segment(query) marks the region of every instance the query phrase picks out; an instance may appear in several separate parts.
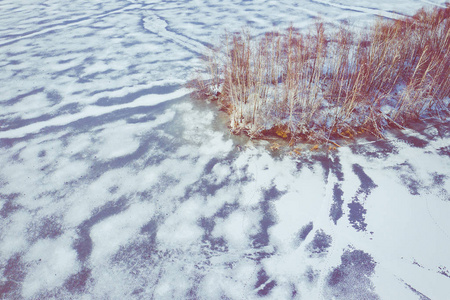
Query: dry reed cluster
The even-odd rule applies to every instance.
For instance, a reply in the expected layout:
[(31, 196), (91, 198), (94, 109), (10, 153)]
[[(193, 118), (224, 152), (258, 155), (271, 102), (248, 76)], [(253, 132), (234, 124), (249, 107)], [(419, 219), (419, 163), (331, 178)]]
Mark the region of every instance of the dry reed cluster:
[(303, 34), (291, 26), (284, 32), (271, 32), (253, 39), (248, 31), (226, 35), (221, 46), (204, 57), (208, 79), (199, 77), (189, 82), (188, 86), (194, 89), (194, 94), (201, 98), (217, 100), (220, 106), (230, 114), (230, 129), (235, 133), (243, 132), (256, 139), (272, 133), (293, 140), (304, 139), (316, 142), (327, 142), (335, 136), (350, 137), (365, 130), (381, 138), (384, 127), (400, 126), (410, 119), (419, 118), (429, 112), (448, 117), (450, 88), (450, 4), (444, 8), (422, 9), (413, 16), (397, 20), (378, 19), (368, 31), (358, 34), (351, 31), (348, 24), (343, 23), (340, 28), (334, 30), (332, 35), (327, 34), (323, 23), (317, 21), (308, 34)]

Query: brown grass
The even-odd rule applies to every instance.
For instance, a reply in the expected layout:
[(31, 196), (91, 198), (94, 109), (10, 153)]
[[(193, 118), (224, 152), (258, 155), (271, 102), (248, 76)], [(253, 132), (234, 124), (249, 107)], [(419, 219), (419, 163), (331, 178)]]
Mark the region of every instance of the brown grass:
[(397, 20), (378, 19), (368, 31), (362, 34), (354, 33), (345, 22), (330, 37), (327, 33), (324, 25), (319, 19), (306, 35), (289, 26), (284, 32), (270, 32), (259, 38), (252, 38), (248, 30), (225, 35), (222, 48), (213, 50), (204, 57), (207, 79), (197, 78), (189, 83), (197, 97), (217, 100), (220, 106), (230, 114), (230, 129), (235, 133), (243, 132), (254, 138), (261, 137), (272, 129), (280, 137), (294, 140), (303, 139), (318, 142), (329, 142), (332, 137), (351, 137), (364, 131), (382, 137), (384, 128), (394, 125), (401, 127), (407, 120), (419, 118), (432, 112), (442, 117), (448, 115), (448, 98), (450, 94), (450, 3), (444, 8), (422, 9), (413, 16)]

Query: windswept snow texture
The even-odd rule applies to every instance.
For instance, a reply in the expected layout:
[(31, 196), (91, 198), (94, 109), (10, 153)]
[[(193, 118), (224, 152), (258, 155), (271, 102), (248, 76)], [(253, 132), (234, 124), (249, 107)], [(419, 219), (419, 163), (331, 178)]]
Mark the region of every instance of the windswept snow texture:
[(298, 1), (257, 1), (45, 0), (28, 1), (2, 0), (0, 7), (0, 299), (446, 299), (450, 294), (450, 121), (417, 123), (415, 130), (392, 131), (383, 142), (363, 139), (332, 153), (313, 152), (296, 158), (276, 156), (270, 153), (264, 143), (255, 144), (229, 134), (223, 117), (213, 105), (191, 100), (183, 85), (200, 62), (199, 55), (225, 32), (248, 26), (255, 35), (291, 24), (305, 30), (319, 16), (332, 26), (347, 18), (356, 29), (368, 25), (376, 14), (391, 18), (413, 13), (422, 6), (443, 5), (444, 1), (376, 1), (322, 0)]

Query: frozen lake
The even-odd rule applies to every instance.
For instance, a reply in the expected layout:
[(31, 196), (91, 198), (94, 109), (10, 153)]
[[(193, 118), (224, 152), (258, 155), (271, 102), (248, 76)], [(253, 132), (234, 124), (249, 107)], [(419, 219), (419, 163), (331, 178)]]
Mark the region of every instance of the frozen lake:
[(192, 100), (183, 85), (200, 64), (199, 55), (210, 45), (218, 42), (221, 34), (248, 26), (255, 35), (291, 24), (305, 30), (318, 15), (331, 26), (348, 18), (358, 30), (373, 21), (375, 14), (391, 18), (413, 14), (422, 6), (443, 5), (445, 1), (384, 0), (380, 1), (317, 0), (303, 1), (230, 1), (48, 0), (24, 1), (2, 0), (0, 4), (0, 277), (0, 299), (404, 299), (449, 299), (450, 288), (450, 120), (429, 120), (411, 125), (412, 129), (390, 131), (386, 140), (362, 139), (331, 152), (307, 151), (296, 157), (271, 153), (267, 142), (253, 142), (229, 134), (223, 117), (214, 105)]

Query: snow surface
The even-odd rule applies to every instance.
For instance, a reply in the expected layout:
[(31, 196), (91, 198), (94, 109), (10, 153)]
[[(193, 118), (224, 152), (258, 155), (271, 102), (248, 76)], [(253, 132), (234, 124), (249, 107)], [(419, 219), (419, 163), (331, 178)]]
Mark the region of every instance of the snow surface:
[(281, 156), (270, 152), (265, 142), (255, 143), (229, 135), (222, 115), (213, 105), (192, 100), (183, 85), (200, 63), (199, 55), (225, 32), (249, 26), (255, 35), (291, 24), (305, 30), (318, 15), (332, 26), (347, 18), (357, 28), (363, 28), (377, 15), (391, 18), (413, 13), (422, 6), (443, 5), (445, 1), (384, 0), (380, 1), (315, 0), (307, 1), (238, 1), (40, 0), (34, 1), (2, 0), (0, 7), (0, 299), (256, 299), (449, 299), (450, 289), (450, 122), (432, 120), (415, 124), (413, 129), (389, 132), (387, 141), (363, 139), (332, 152), (306, 152), (299, 157)]

